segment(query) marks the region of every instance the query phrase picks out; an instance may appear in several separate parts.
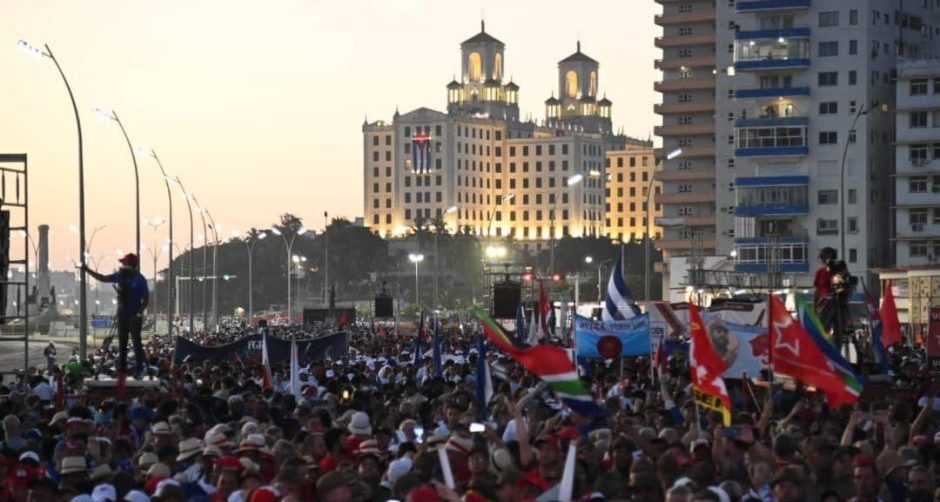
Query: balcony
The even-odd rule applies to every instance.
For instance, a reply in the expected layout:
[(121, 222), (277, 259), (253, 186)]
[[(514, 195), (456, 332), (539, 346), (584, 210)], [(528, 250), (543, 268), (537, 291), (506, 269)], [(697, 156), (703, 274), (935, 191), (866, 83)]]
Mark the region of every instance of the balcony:
[[(683, 147), (681, 158), (714, 158), (715, 154), (715, 148), (713, 144), (709, 146), (699, 147)], [(655, 158), (663, 158), (664, 153), (662, 148), (658, 148), (653, 151)]]
[(712, 22), (716, 19), (716, 14), (714, 10), (707, 10), (709, 11), (682, 13), (670, 13), (654, 16), (654, 23), (660, 26), (706, 22)]
[(739, 119), (735, 124), (735, 155), (741, 157), (756, 157), (803, 156), (808, 155), (807, 129), (808, 123), (808, 117), (779, 117), (773, 118)]
[(707, 45), (714, 45), (715, 41), (715, 34), (708, 34), (704, 35), (670, 35), (654, 38), (654, 45), (659, 48), (666, 48), (685, 47)]
[[(692, 239), (661, 239), (656, 242), (656, 246), (667, 251), (687, 251), (692, 249)], [(712, 238), (699, 240), (700, 239), (695, 238), (696, 250), (705, 252), (714, 251), (715, 247), (715, 239)]]
[(654, 90), (658, 92), (687, 91), (715, 89), (715, 79), (712, 75), (711, 77), (705, 77), (662, 81), (654, 83)]
[(808, 192), (809, 176), (767, 176), (765, 177), (739, 177), (735, 179), (736, 206), (734, 213), (736, 217), (783, 216), (804, 215), (809, 213)]
[(686, 227), (699, 227), (706, 226), (710, 227), (715, 225), (716, 219), (715, 215), (709, 215), (711, 216), (688, 217), (684, 217), (684, 223)]
[(713, 113), (715, 109), (715, 105), (714, 101), (707, 101), (703, 102), (677, 103), (660, 103), (654, 104), (654, 112), (659, 115), (672, 114), (703, 113)]
[(811, 45), (809, 40), (810, 30), (806, 28), (793, 28), (795, 29), (742, 31), (737, 32), (734, 47), (734, 54), (735, 68), (739, 70), (762, 70), (807, 68), (810, 64), (810, 49)]
[(715, 131), (715, 126), (713, 122), (709, 124), (698, 124), (678, 125), (656, 126), (654, 128), (654, 134), (658, 136), (681, 136), (704, 135), (713, 135)]
[(654, 68), (661, 70), (673, 70), (683, 68), (715, 67), (715, 55), (710, 55), (708, 56), (704, 56), (692, 58), (677, 58), (673, 57), (665, 59), (660, 59), (654, 60)]
[(708, 193), (681, 193), (667, 194), (661, 193), (654, 196), (655, 202), (661, 204), (684, 204), (707, 203), (714, 203), (715, 199), (715, 192), (710, 192)]
[(773, 99), (786, 97), (803, 96), (808, 96), (811, 90), (807, 87), (790, 87), (788, 88), (745, 89), (739, 89), (735, 91), (735, 99), (761, 99), (768, 98)]
[(759, 273), (771, 272), (775, 269), (785, 273), (809, 273), (808, 249), (808, 239), (801, 237), (758, 237), (756, 238), (738, 238), (734, 239), (736, 254), (734, 266), (736, 272)]
[(662, 170), (654, 172), (654, 178), (658, 181), (683, 181), (706, 180), (713, 180), (715, 177), (715, 172), (713, 169), (685, 170), (676, 170)]
[(811, 7), (811, 0), (752, 0), (748, 1), (739, 1), (735, 6), (737, 12), (755, 12), (779, 10), (784, 10), (805, 9)]

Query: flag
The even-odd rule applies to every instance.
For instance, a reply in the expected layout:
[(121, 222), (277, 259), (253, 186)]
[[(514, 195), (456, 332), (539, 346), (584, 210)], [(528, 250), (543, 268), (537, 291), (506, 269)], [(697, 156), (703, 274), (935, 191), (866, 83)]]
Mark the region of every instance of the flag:
[(348, 325), (347, 311), (344, 309), (342, 313), (341, 317), (339, 321), (339, 325), (340, 327), (344, 327)]
[(830, 366), (837, 371), (843, 383), (850, 394), (857, 396), (861, 394), (863, 386), (861, 379), (849, 363), (841, 354), (833, 340), (824, 337), (825, 330), (821, 322), (816, 315), (810, 303), (805, 300), (801, 295), (796, 295), (796, 303), (803, 327), (814, 342), (822, 351), (827, 359)]
[(602, 319), (606, 321), (628, 319), (638, 314), (638, 310), (636, 307), (631, 293), (623, 278), (622, 254), (618, 259), (612, 272), (608, 283), (604, 306), (602, 313)]
[(665, 370), (666, 372), (668, 359), (665, 353), (665, 346), (664, 348), (665, 337), (661, 337), (656, 350), (653, 357), (653, 367), (658, 371), (656, 372), (661, 376)]
[(531, 321), (530, 322), (528, 328), (529, 329), (527, 343), (530, 345), (534, 346), (538, 344), (540, 339), (539, 330), (538, 313), (538, 309), (533, 309)]
[(722, 375), (727, 368), (727, 364), (721, 359), (714, 349), (698, 310), (694, 304), (690, 304), (689, 318), (690, 322), (691, 340), (690, 359), (689, 364), (692, 369), (691, 376), (694, 398), (699, 405), (722, 414), (724, 426), (731, 426), (731, 402)]
[(524, 343), (526, 339), (526, 332), (525, 311), (524, 306), (521, 302), (518, 306), (515, 330), (515, 335), (517, 343)]
[(550, 308), (546, 324), (547, 324), (547, 329), (546, 334), (554, 336), (555, 334), (556, 318), (555, 320), (554, 308)]
[(865, 296), (873, 347), (877, 358), (884, 374), (890, 374), (890, 368), (888, 359), (883, 341), (883, 325), (877, 303), (875, 299), (871, 294), (863, 281), (863, 288)]
[(298, 349), (296, 341), (291, 341), (291, 352), (290, 385), (291, 393), (299, 400), (302, 396), (299, 375), (299, 364)]
[(509, 382), (510, 381), (509, 376), (508, 370), (504, 364), (499, 362), (495, 362), (490, 365), (491, 376), (498, 379)]
[(565, 329), (568, 324), (568, 306), (567, 301), (562, 301), (561, 303), (559, 315), (559, 325), (558, 323), (559, 330), (559, 334), (564, 340), (565, 334)]
[(440, 327), (439, 317), (435, 316), (433, 346), (433, 355), (432, 357), (435, 375), (436, 377), (441, 378), (443, 377), (443, 368), (441, 350)]
[[(823, 349), (800, 324), (796, 323), (787, 310), (784, 304), (778, 297), (770, 295), (771, 364), (773, 371), (787, 375), (809, 386), (814, 386), (826, 395), (830, 408), (836, 408), (844, 404), (850, 404), (859, 399), (855, 389), (845, 383), (840, 372), (833, 367), (832, 358), (827, 356)], [(833, 347), (831, 343), (824, 342), (826, 346)]]
[(478, 353), (476, 383), (476, 398), (478, 403), (485, 408), (492, 398), (494, 391), (491, 373), (486, 356), (485, 337), (479, 335), (478, 340)]
[(577, 446), (576, 442), (572, 441), (569, 445), (567, 453), (559, 489), (559, 496), (558, 500), (561, 502), (570, 502), (573, 500), (575, 472), (576, 468)]
[(422, 310), (420, 314), (419, 328), (415, 337), (415, 341), (414, 366), (419, 366), (422, 361), (421, 356), (423, 351), (422, 344), (422, 339), (424, 331), (424, 311)]
[(244, 363), (238, 353), (237, 352), (233, 354), (234, 363), (241, 367), (245, 367)]
[(267, 332), (265, 331), (263, 335), (262, 344), (262, 359), (261, 363), (262, 367), (262, 389), (273, 389), (272, 377), (270, 368), (270, 364), (268, 355)]
[(886, 348), (896, 343), (900, 343), (903, 339), (894, 298), (892, 285), (889, 280), (885, 291), (884, 298), (879, 312), (883, 325), (882, 341)]
[(548, 323), (548, 318), (549, 314), (552, 309), (551, 305), (547, 296), (545, 293), (542, 281), (540, 281), (539, 284), (540, 293), (539, 300), (539, 317), (540, 337), (549, 334)]
[(570, 409), (579, 414), (587, 416), (599, 416), (606, 415), (607, 411), (597, 405), (579, 378), (573, 363), (564, 348), (548, 345), (539, 345), (528, 348), (519, 348), (514, 345), (511, 338), (504, 332), (502, 328), (479, 307), (474, 307), (473, 313), (480, 319), (487, 337), (496, 347), (505, 352), (528, 370), (543, 380)]

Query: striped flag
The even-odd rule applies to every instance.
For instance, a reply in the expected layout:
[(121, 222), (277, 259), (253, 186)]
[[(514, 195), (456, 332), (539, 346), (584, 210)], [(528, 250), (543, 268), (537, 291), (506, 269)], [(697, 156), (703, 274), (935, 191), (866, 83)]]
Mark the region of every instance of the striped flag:
[(877, 302), (871, 294), (863, 281), (863, 288), (866, 300), (870, 329), (873, 343), (872, 343), (874, 351), (884, 374), (890, 374), (890, 366), (883, 342), (883, 324)]
[(495, 362), (490, 365), (490, 369), (492, 377), (505, 381), (510, 381), (509, 377), (509, 373), (507, 368), (504, 363)]
[(262, 352), (262, 359), (261, 363), (262, 367), (262, 389), (272, 389), (273, 387), (272, 377), (268, 352), (267, 334), (266, 331), (263, 335)]
[(609, 279), (602, 316), (603, 321), (625, 320), (634, 317), (639, 313), (631, 293), (626, 283), (623, 278), (623, 259), (622, 254), (618, 259)]
[(527, 369), (546, 382), (555, 393), (572, 411), (585, 416), (599, 416), (606, 415), (606, 410), (596, 404), (592, 397), (578, 377), (576, 369), (564, 348), (548, 345), (539, 345), (528, 348), (519, 348), (495, 321), (480, 307), (474, 307), (473, 312), (480, 320), (488, 339), (497, 347), (505, 352)]
[(440, 323), (439, 319), (435, 314), (434, 323), (433, 354), (432, 359), (436, 378), (443, 378), (443, 369), (441, 349), (440, 328)]
[(833, 340), (825, 336), (826, 331), (810, 305), (801, 295), (796, 295), (795, 301), (802, 323), (803, 327), (815, 343), (821, 349), (827, 360), (830, 367), (834, 369), (839, 374), (848, 394), (856, 399), (860, 396), (863, 389), (863, 384), (860, 377), (854, 370), (851, 365), (840, 353)]

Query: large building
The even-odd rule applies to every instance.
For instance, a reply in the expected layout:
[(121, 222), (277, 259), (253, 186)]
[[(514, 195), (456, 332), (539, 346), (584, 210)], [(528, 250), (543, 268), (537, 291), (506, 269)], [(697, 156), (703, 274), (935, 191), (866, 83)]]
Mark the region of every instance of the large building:
[[(939, 43), (938, 25), (929, 17), (940, 8), (940, 0), (905, 2), (901, 8), (892, 0), (754, 0), (727, 2), (658, 0), (665, 6), (660, 20), (666, 35), (656, 42), (668, 53), (661, 64), (665, 75), (661, 88), (672, 82), (663, 99), (664, 125), (659, 131), (666, 151), (681, 147), (683, 152), (663, 165), (665, 217), (712, 214), (713, 220), (701, 228), (701, 249), (716, 256), (733, 256), (731, 267), (742, 276), (777, 271), (782, 273), (781, 285), (810, 286), (819, 248), (835, 247), (855, 271), (861, 274), (892, 262), (890, 223), (890, 178), (893, 172), (895, 79), (899, 56), (915, 57)], [(696, 153), (711, 140), (715, 157), (687, 157), (686, 144)], [(684, 64), (681, 59), (699, 57), (714, 54), (714, 66)], [(696, 229), (667, 230), (663, 246), (670, 255), (683, 250), (669, 243), (673, 233)], [(673, 100), (684, 105), (701, 104), (689, 109), (672, 107)], [(702, 175), (685, 177), (682, 168)], [(839, 223), (844, 206), (845, 224)], [(678, 66), (665, 65), (672, 58)], [(713, 89), (707, 85), (712, 72)], [(713, 174), (708, 178), (699, 166)]]
[[(662, 50), (662, 58), (655, 61), (655, 66), (662, 71), (662, 80), (654, 84), (655, 90), (662, 94), (662, 101), (653, 108), (662, 118), (662, 124), (653, 130), (662, 143), (662, 166), (656, 177), (662, 182), (661, 194), (655, 197), (657, 204), (662, 204), (662, 217), (682, 223), (664, 229), (659, 245), (664, 252), (663, 277), (664, 291), (668, 291), (671, 275), (686, 276), (685, 270), (670, 270), (686, 264), (691, 256), (713, 255), (716, 248), (716, 203), (715, 124), (716, 4), (715, 0), (657, 0), (663, 7), (663, 13), (654, 19), (663, 29), (663, 35), (655, 40), (655, 45)], [(683, 257), (675, 261), (676, 267), (670, 267), (670, 258)]]
[(662, 216), (662, 206), (652, 198), (660, 192), (661, 182), (654, 179), (656, 174), (658, 160), (654, 155), (652, 145), (644, 146), (629, 146), (622, 150), (607, 151), (606, 219), (605, 223), (606, 235), (612, 240), (623, 242), (643, 239), (648, 235), (658, 239), (661, 235), (661, 229), (655, 225), (655, 218)]
[(519, 120), (519, 84), (504, 79), (506, 60), (505, 45), (482, 28), (480, 32), (461, 44), (461, 78), (446, 85), (447, 112), (421, 108), (402, 114), (396, 111), (390, 122), (380, 121), (363, 123), (364, 210), (366, 224), (384, 237), (404, 235), (413, 227), (428, 224), (446, 226), (449, 230), (466, 229), (481, 236), (510, 236), (526, 245), (541, 246), (553, 236), (605, 236), (605, 164), (607, 151), (650, 144), (613, 134), (611, 123), (611, 101), (599, 94), (599, 64), (581, 51), (579, 43), (575, 52), (558, 63), (558, 91), (545, 102), (546, 119), (540, 123)]

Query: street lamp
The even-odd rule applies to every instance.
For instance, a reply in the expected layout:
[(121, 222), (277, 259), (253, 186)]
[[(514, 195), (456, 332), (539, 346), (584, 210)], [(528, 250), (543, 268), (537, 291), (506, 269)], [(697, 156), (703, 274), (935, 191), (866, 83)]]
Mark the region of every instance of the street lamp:
[(415, 304), (418, 305), (419, 303), (419, 282), (418, 269), (419, 263), (424, 260), (424, 255), (419, 253), (410, 253), (408, 257), (410, 262), (414, 263), (415, 267)]
[[(556, 199), (552, 204), (550, 211), (550, 261), (549, 272), (553, 275), (555, 271), (554, 267), (555, 249), (555, 215), (558, 201)], [(583, 181), (584, 177), (582, 174), (578, 173), (571, 176), (566, 179), (565, 184), (568, 188), (576, 186)], [(554, 280), (549, 283), (550, 294)]]
[[(249, 234), (244, 241), (247, 250), (248, 256), (249, 286), (248, 284), (249, 294), (249, 299), (248, 303), (249, 307), (249, 327), (253, 321), (253, 254), (254, 246), (261, 240), (265, 239), (268, 235), (264, 232), (259, 232), (256, 236), (257, 240), (253, 240), (251, 235)], [(233, 238), (239, 235), (237, 231), (233, 231), (232, 234)]]
[(72, 106), (77, 129), (78, 148), (79, 208), (79, 244), (81, 256), (80, 281), (79, 352), (81, 361), (85, 363), (87, 354), (87, 336), (88, 330), (87, 321), (87, 277), (85, 253), (86, 248), (85, 237), (85, 200), (82, 127), (77, 105), (69, 83), (59, 63), (48, 44), (43, 45), (44, 50), (33, 46), (23, 40), (19, 40), (16, 46), (35, 57), (46, 57), (53, 62), (67, 90)]
[(166, 284), (167, 292), (167, 334), (171, 336), (174, 319), (174, 257), (173, 252), (174, 248), (173, 237), (173, 215), (172, 194), (169, 182), (170, 180), (165, 171), (159, 158), (154, 150), (137, 147), (137, 152), (147, 155), (155, 160), (161, 172), (166, 188), (168, 201), (168, 271)]
[(207, 325), (208, 313), (207, 309), (208, 305), (207, 299), (208, 285), (207, 272), (208, 266), (207, 262), (208, 254), (208, 246), (209, 240), (208, 229), (206, 221), (206, 211), (201, 205), (195, 195), (192, 195), (196, 210), (199, 214), (203, 225), (202, 246), (202, 315), (203, 331), (207, 331)]
[[(845, 194), (846, 196), (845, 183), (845, 170), (848, 146), (851, 142), (849, 137), (854, 133), (857, 122), (862, 115), (866, 115), (873, 109), (870, 107), (866, 107), (863, 103), (860, 107), (854, 117), (846, 136), (845, 143), (841, 159), (840, 174), (840, 190), (839, 194), (840, 212), (839, 228), (840, 240), (840, 244), (839, 259), (847, 261), (847, 257), (845, 251), (846, 242)], [(886, 111), (887, 106), (885, 103), (881, 108)], [(880, 106), (877, 102), (871, 106)]]
[[(651, 302), (650, 296), (651, 282), (651, 240), (652, 238), (650, 228), (653, 187), (653, 182), (655, 177), (655, 173), (649, 177), (649, 181), (647, 189), (645, 224), (646, 235), (644, 245), (644, 296), (646, 312), (650, 312)], [(681, 156), (683, 152), (682, 147), (669, 152), (666, 156), (666, 160), (672, 160)]]
[(105, 120), (114, 121), (119, 127), (125, 139), (131, 154), (134, 169), (135, 181), (135, 254), (140, 257), (141, 240), (140, 231), (140, 223), (141, 219), (140, 212), (140, 190), (138, 164), (136, 158), (136, 154), (125, 128), (122, 122), (114, 110), (108, 112), (101, 108), (95, 108), (94, 111), (98, 116)]
[(271, 232), (275, 235), (282, 237), (287, 253), (286, 271), (287, 281), (287, 308), (288, 324), (292, 323), (291, 286), (291, 282), (290, 278), (291, 272), (292, 250), (296, 237), (304, 234), (308, 231), (305, 227), (301, 227), (291, 238), (289, 242), (284, 234), (277, 228), (271, 228)]
[(191, 335), (195, 335), (194, 326), (194, 284), (195, 280), (194, 257), (195, 250), (194, 247), (194, 222), (192, 209), (191, 196), (185, 189), (180, 179), (177, 175), (174, 179), (179, 186), (186, 202), (189, 214), (190, 226), (190, 241), (189, 262), (190, 276), (188, 290), (189, 288), (189, 326)]
[(212, 269), (212, 305), (211, 316), (217, 332), (219, 324), (217, 306), (218, 308), (218, 290), (217, 285), (219, 277), (217, 269), (217, 258), (219, 242), (218, 230), (222, 230), (222, 226), (216, 223), (210, 212), (207, 208), (205, 211), (210, 223), (208, 228), (212, 230), (213, 236)]
[(305, 256), (293, 255), (292, 260), (293, 267), (296, 268), (295, 274), (297, 281), (296, 287), (298, 292), (297, 296), (300, 297), (300, 288), (301, 272), (305, 270), (305, 266), (307, 259)]

